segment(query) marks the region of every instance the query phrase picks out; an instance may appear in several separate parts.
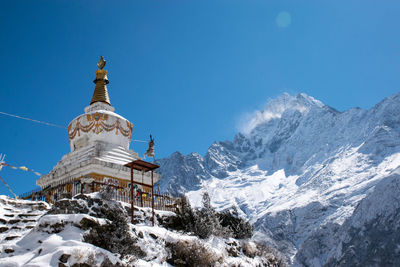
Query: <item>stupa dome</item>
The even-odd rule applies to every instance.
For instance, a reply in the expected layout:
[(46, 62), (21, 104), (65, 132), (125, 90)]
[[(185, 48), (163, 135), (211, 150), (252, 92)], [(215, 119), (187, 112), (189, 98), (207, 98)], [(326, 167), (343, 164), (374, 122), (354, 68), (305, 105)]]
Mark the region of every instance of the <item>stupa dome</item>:
[(85, 113), (72, 120), (68, 127), (68, 134), (71, 150), (71, 152), (92, 144), (97, 141), (100, 141), (107, 145), (121, 146), (126, 149), (129, 149), (129, 145), (131, 140), (133, 125), (125, 118), (113, 112), (114, 108), (103, 102), (96, 102), (85, 108)]

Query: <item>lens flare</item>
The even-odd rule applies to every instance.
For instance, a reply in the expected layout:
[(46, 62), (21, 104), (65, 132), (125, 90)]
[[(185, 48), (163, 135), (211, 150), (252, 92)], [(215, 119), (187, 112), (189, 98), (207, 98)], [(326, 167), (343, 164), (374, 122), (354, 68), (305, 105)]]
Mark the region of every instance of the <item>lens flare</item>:
[(284, 11), (282, 12), (281, 12), (277, 15), (276, 20), (277, 26), (283, 28), (288, 27), (291, 23), (291, 16), (288, 12)]

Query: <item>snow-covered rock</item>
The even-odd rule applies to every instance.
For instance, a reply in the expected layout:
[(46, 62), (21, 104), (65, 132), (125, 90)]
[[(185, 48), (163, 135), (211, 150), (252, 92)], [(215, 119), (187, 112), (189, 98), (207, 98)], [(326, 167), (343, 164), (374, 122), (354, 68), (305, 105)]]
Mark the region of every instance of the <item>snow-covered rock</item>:
[[(199, 206), (203, 190), (208, 190), (214, 205), (221, 210), (234, 205), (256, 225), (257, 237), (275, 246), (293, 260), (299, 248), (314, 236), (323, 235), (333, 236), (353, 214), (358, 204), (372, 193), (377, 184), (388, 179), (400, 163), (400, 93), (388, 97), (369, 110), (354, 108), (340, 112), (305, 94), (294, 96), (285, 94), (269, 102), (263, 110), (256, 113), (243, 128), (243, 132), (236, 135), (233, 141), (215, 142), (209, 149), (204, 158), (197, 154), (191, 154), (186, 156), (176, 153), (169, 158), (161, 160), (162, 189), (175, 193), (187, 193), (192, 203)], [(310, 259), (319, 259), (321, 252), (316, 250), (307, 252)], [(308, 261), (312, 265), (323, 264), (323, 256), (318, 263)], [(330, 248), (332, 241), (327, 241)], [(335, 259), (342, 259), (337, 254)], [(191, 159), (196, 155), (196, 161)]]
[(19, 199), (17, 200), (4, 196), (0, 196), (0, 241), (1, 239), (0, 248), (0, 255), (5, 256), (14, 251), (13, 246), (25, 235), (36, 226), (39, 219), (42, 216), (48, 211), (50, 207), (47, 203), (40, 201), (28, 201)]

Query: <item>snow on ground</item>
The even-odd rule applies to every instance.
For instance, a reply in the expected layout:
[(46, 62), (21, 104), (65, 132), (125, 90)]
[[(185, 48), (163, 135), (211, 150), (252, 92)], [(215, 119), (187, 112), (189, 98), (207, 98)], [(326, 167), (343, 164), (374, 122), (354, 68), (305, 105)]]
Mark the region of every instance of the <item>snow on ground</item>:
[[(37, 219), (33, 228), (20, 232), (21, 236), (12, 243), (7, 243), (3, 240), (1, 241), (2, 249), (0, 256), (0, 267), (45, 266), (60, 266), (61, 262), (67, 266), (71, 266), (76, 263), (86, 263), (92, 266), (103, 266), (106, 258), (109, 264), (115, 264), (141, 266), (171, 266), (166, 262), (171, 256), (168, 246), (181, 242), (188, 242), (183, 244), (200, 244), (213, 253), (220, 262), (216, 262), (216, 266), (255, 266), (263, 263), (259, 256), (248, 257), (241, 251), (242, 241), (230, 238), (211, 237), (205, 240), (186, 233), (167, 229), (158, 224), (157, 218), (164, 218), (176, 215), (169, 211), (156, 211), (156, 225), (151, 227), (151, 208), (139, 208), (135, 213), (139, 221), (136, 225), (129, 224), (130, 234), (137, 239), (136, 244), (145, 252), (145, 256), (140, 258), (128, 257), (121, 259), (119, 255), (85, 242), (83, 237), (91, 230), (82, 226), (84, 220), (94, 222), (99, 225), (103, 225), (109, 222), (108, 219), (97, 217), (91, 212), (99, 207), (93, 204), (87, 206), (83, 197), (70, 202), (77, 207), (71, 206), (69, 212), (79, 210), (75, 208), (89, 207), (89, 214), (54, 214), (54, 212), (64, 212), (61, 210), (52, 208), (52, 212), (46, 214), (49, 206), (43, 203), (47, 207), (42, 212), (41, 217)], [(13, 209), (3, 204), (0, 208), (0, 214), (21, 214), (22, 211), (29, 214), (29, 207), (34, 202), (19, 200), (15, 200), (0, 196), (0, 200), (14, 203)], [(131, 205), (125, 203), (107, 202), (110, 207), (121, 204), (123, 210)], [(238, 256), (231, 256), (229, 249), (234, 249), (238, 250)], [(91, 194), (86, 197), (98, 198), (98, 194)], [(63, 203), (62, 207), (66, 207)], [(247, 240), (250, 244), (254, 244)]]
[[(92, 217), (84, 214), (44, 215), (50, 207), (47, 203), (39, 201), (17, 200), (4, 196), (0, 196), (0, 216), (8, 221), (1, 227), (6, 227), (12, 223), (13, 227), (20, 227), (2, 233), (1, 243), (0, 266), (8, 267), (15, 266), (58, 266), (58, 260), (61, 255), (67, 253), (72, 255), (70, 263), (89, 261), (88, 256), (93, 255), (94, 260), (99, 257), (98, 262), (102, 261), (102, 255), (106, 255), (115, 262), (119, 261), (115, 256), (106, 251), (86, 243), (82, 242), (83, 231), (75, 226), (84, 218)], [(52, 226), (64, 224), (66, 224), (65, 228), (57, 234), (57, 228), (52, 228)], [(100, 223), (105, 223), (104, 219), (92, 218)], [(7, 237), (12, 237), (17, 236), (19, 237), (7, 242)], [(23, 219), (24, 218), (29, 218), (29, 220)], [(16, 218), (13, 222), (12, 218)], [(14, 223), (17, 219), (19, 221)]]
[[(70, 264), (94, 261), (99, 265), (102, 261), (104, 256), (106, 256), (110, 259), (112, 263), (120, 262), (118, 258), (111, 253), (102, 249), (81, 241), (83, 236), (83, 231), (71, 224), (66, 226), (64, 230), (59, 233), (49, 233), (36, 229), (33, 230), (20, 241), (16, 243), (14, 253), (6, 258), (1, 259), (0, 266), (58, 266), (60, 256), (63, 254), (71, 254)], [(57, 221), (52, 218), (52, 222)]]

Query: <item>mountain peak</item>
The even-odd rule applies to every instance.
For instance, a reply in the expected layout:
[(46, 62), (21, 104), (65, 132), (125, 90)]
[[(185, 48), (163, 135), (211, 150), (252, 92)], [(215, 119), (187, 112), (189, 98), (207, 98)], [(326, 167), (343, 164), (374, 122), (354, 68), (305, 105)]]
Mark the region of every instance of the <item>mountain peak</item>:
[(287, 93), (284, 93), (276, 98), (269, 101), (266, 105), (262, 113), (268, 113), (275, 114), (275, 116), (281, 117), (282, 113), (289, 109), (293, 109), (301, 111), (307, 110), (313, 107), (317, 107), (321, 108), (325, 106), (322, 102), (304, 93), (300, 93), (295, 96), (291, 95)]
[(274, 119), (280, 119), (285, 112), (292, 111), (298, 111), (303, 114), (307, 114), (310, 109), (315, 108), (322, 108), (326, 106), (320, 101), (304, 93), (297, 94), (295, 97), (287, 93), (283, 93), (283, 94), (274, 99), (268, 101), (265, 107), (262, 111), (255, 111), (248, 119), (246, 124), (242, 125), (241, 130), (244, 134), (248, 134), (255, 128), (259, 125), (270, 121)]

